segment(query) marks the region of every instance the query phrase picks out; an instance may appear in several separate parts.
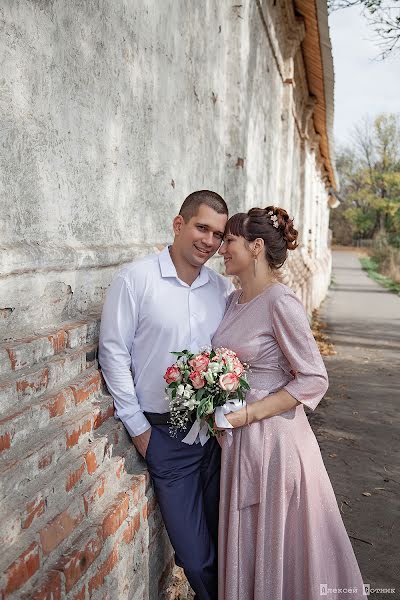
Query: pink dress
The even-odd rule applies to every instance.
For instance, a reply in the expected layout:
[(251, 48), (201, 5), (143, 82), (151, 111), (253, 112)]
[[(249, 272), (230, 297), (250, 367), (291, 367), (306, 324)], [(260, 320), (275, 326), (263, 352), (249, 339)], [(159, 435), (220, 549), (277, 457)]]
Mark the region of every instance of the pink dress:
[[(314, 410), (328, 388), (327, 373), (311, 331), (302, 303), (288, 287), (278, 283), (266, 289), (258, 296), (246, 304), (238, 304), (240, 289), (229, 297), (225, 316), (213, 338), (213, 347), (226, 347), (235, 351), (241, 360), (251, 365), (248, 377), (250, 388), (246, 400), (251, 403), (284, 388), (302, 404), (283, 414), (234, 430), (230, 445), (227, 434), (222, 439), (221, 493), (219, 537), (219, 600), (311, 600), (351, 598), (363, 598), (362, 579), (352, 547), (344, 526), (331, 484), (323, 462), (318, 444), (306, 417), (303, 404)], [(351, 593), (330, 591), (351, 588)]]

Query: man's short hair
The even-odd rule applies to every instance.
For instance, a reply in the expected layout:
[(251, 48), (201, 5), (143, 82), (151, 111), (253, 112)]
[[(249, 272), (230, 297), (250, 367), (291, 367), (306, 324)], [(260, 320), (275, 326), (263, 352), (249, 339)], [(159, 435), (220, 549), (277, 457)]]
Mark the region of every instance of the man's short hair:
[(195, 216), (198, 212), (200, 205), (204, 204), (211, 208), (220, 214), (224, 214), (228, 215), (228, 210), (225, 200), (218, 194), (209, 190), (200, 190), (192, 193), (185, 199), (180, 209), (179, 213), (183, 218), (186, 224), (193, 216)]

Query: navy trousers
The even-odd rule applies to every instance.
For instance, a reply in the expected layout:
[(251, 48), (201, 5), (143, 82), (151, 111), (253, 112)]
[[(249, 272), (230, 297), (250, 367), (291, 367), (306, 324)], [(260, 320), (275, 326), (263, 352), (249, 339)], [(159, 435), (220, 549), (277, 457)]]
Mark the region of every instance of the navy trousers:
[(195, 593), (196, 600), (217, 600), (217, 550), (220, 476), (220, 447), (216, 439), (210, 439), (203, 447), (199, 444), (187, 445), (181, 441), (187, 433), (179, 432), (176, 438), (169, 436), (169, 425), (153, 425), (146, 456), (146, 461), (164, 522), (172, 545), (175, 551), (175, 562), (184, 569), (186, 577)]

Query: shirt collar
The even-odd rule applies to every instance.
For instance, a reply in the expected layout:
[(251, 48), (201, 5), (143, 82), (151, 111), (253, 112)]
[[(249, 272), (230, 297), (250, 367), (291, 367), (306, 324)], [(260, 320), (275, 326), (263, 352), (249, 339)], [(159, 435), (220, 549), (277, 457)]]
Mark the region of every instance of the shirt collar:
[[(177, 279), (182, 285), (187, 285), (179, 279), (177, 274), (176, 269), (171, 257), (169, 250), (170, 247), (168, 245), (159, 253), (159, 261), (162, 278), (173, 277)], [(198, 276), (195, 280), (190, 287), (193, 289), (200, 287), (205, 284), (209, 281), (209, 277), (208, 268), (202, 267)]]

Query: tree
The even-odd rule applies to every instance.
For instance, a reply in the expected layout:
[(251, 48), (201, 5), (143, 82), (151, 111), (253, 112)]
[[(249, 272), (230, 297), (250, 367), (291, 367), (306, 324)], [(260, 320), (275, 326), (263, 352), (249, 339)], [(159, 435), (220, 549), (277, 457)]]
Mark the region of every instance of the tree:
[(382, 49), (379, 58), (383, 59), (387, 58), (390, 54), (394, 54), (400, 51), (400, 0), (328, 0), (328, 8), (330, 12), (354, 6), (360, 6), (370, 25), (376, 34), (377, 40), (377, 45)]
[(372, 238), (379, 233), (387, 235), (393, 244), (400, 245), (400, 118), (393, 114), (381, 114), (372, 121), (366, 117), (353, 129), (352, 144), (348, 147), (339, 148), (337, 152), (337, 165), (343, 202), (337, 214), (333, 213), (331, 222), (335, 239), (341, 241), (340, 237), (343, 233), (343, 221), (349, 227), (354, 238)]

